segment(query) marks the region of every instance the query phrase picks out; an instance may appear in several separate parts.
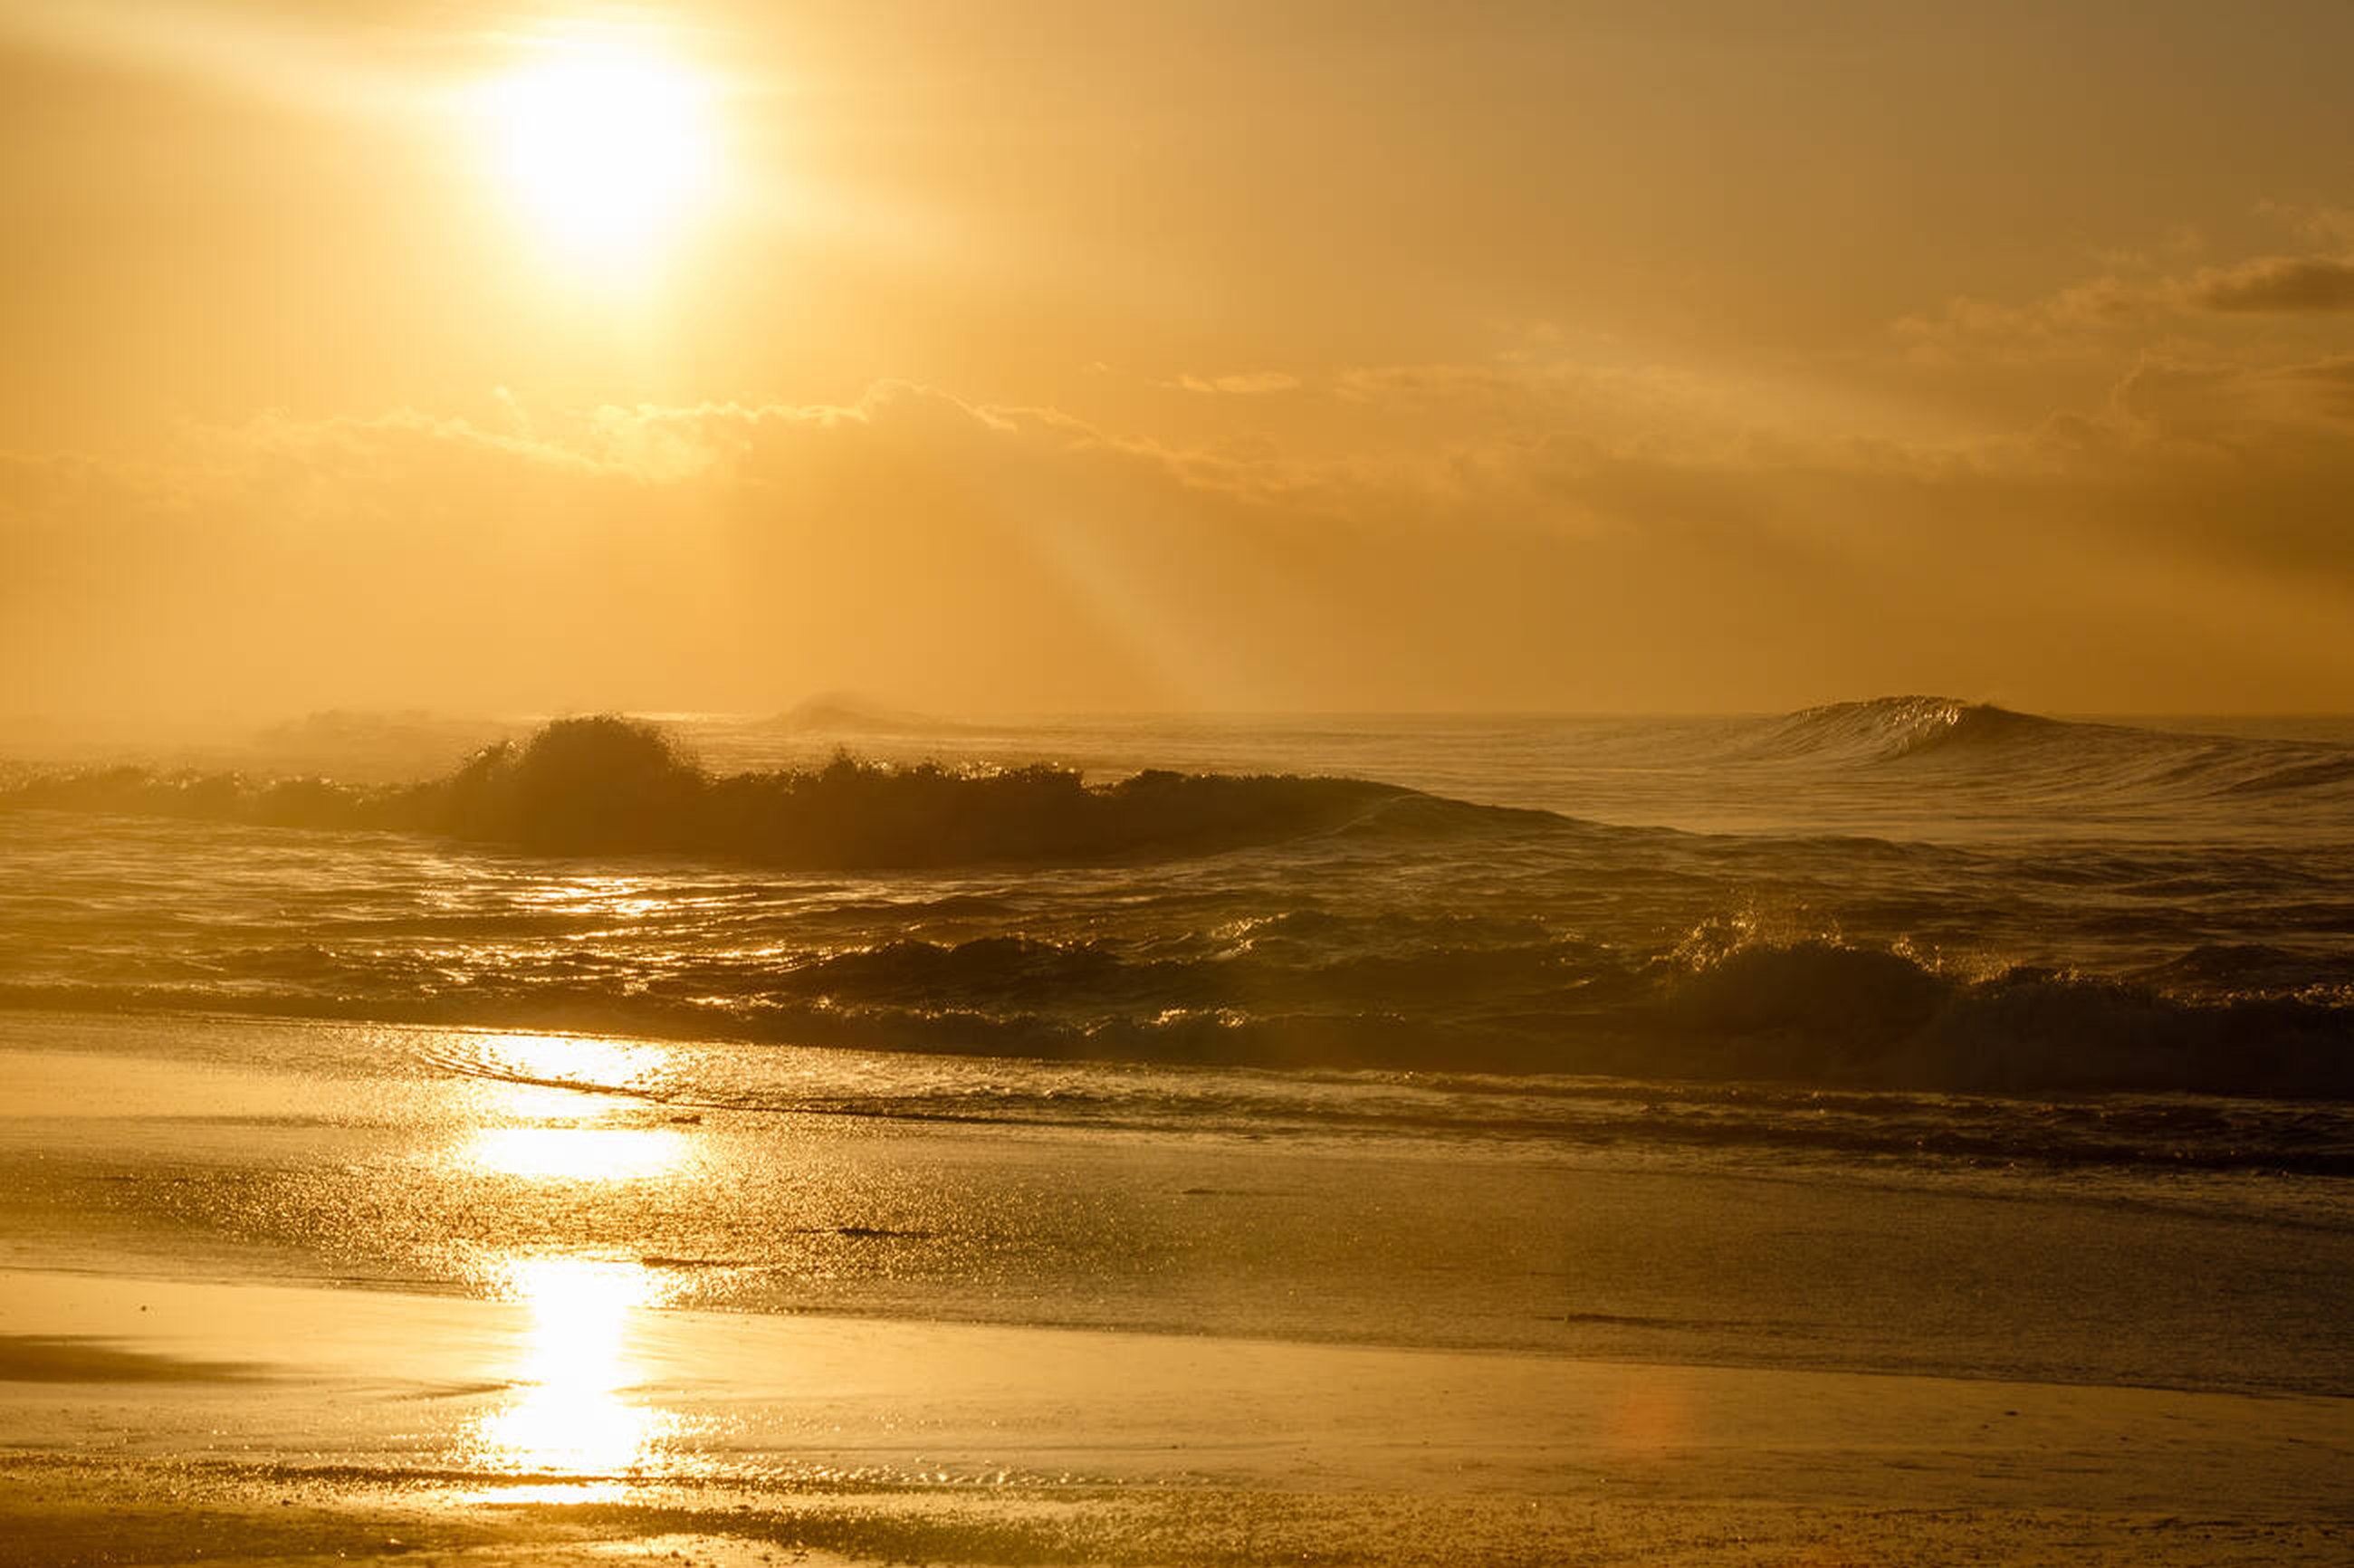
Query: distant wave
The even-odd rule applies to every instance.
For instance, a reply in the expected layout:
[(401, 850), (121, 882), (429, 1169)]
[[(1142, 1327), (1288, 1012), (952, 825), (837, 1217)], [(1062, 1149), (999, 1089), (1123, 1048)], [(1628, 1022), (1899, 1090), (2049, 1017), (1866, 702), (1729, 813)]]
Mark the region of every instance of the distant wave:
[(973, 726), (917, 712), (891, 707), (852, 692), (833, 692), (813, 694), (768, 721), (772, 727), (796, 734), (835, 734), (954, 735), (971, 732)]
[(2028, 789), (2087, 789), (2115, 797), (2219, 800), (2243, 796), (2354, 791), (2354, 747), (2327, 742), (2243, 737), (2151, 729), (2121, 724), (2061, 719), (1951, 698), (1903, 694), (1823, 705), (1767, 720), (1736, 738), (1727, 760), (1806, 763), (1854, 769), (1928, 770), (1981, 780), (1998, 779)]
[(1899, 695), (1821, 705), (1774, 719), (1749, 745), (1753, 754), (1842, 758), (1858, 761), (1886, 761), (1939, 751), (1978, 749), (2046, 738), (2062, 730), (2107, 727), (2078, 725), (1981, 704), (1925, 695)]
[(554, 853), (671, 853), (719, 855), (802, 868), (920, 868), (1005, 862), (1087, 863), (1205, 854), (1341, 832), (1416, 832), (1563, 818), (1439, 800), (1395, 786), (1349, 779), (1142, 772), (1111, 784), (1089, 786), (1076, 770), (1040, 764), (1002, 769), (876, 766), (840, 755), (824, 768), (712, 777), (684, 757), (653, 726), (601, 715), (549, 723), (524, 745), (496, 744), (441, 779), (399, 787), (355, 787), (314, 778), (252, 781), (237, 773), (173, 773), (130, 767), (36, 776), (0, 789), (0, 806), (231, 821), (274, 827), (424, 832)]

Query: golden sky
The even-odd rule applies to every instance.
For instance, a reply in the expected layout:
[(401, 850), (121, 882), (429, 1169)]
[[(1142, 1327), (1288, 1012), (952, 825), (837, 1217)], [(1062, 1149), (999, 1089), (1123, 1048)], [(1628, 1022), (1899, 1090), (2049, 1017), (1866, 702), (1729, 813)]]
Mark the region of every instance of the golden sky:
[(2064, 711), (2349, 710), (2354, 692), (2354, 5), (2315, 4), (1402, 3), (550, 5), (0, 0), (0, 714), (775, 707), (835, 687), (946, 712), (1076, 709), (1753, 710), (1919, 689)]

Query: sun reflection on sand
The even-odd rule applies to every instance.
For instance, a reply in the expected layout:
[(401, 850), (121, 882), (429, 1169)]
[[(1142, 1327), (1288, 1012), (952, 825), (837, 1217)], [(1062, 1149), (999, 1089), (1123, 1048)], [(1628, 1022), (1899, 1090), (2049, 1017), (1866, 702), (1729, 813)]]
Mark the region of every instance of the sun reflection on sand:
[[(676, 1430), (680, 1418), (646, 1401), (643, 1357), (633, 1351), (643, 1311), (670, 1298), (659, 1273), (631, 1260), (543, 1252), (493, 1253), (480, 1272), (493, 1295), (525, 1307), (528, 1324), (500, 1375), (513, 1391), (502, 1404), (472, 1424), (464, 1444), (468, 1462), (487, 1472), (522, 1477), (609, 1478), (639, 1474)], [(556, 1036), (514, 1035), (484, 1043), (480, 1059), (491, 1071), (461, 1142), (442, 1156), (455, 1171), (507, 1180), (483, 1195), (501, 1213), (563, 1228), (642, 1185), (682, 1180), (699, 1152), (694, 1134), (680, 1127), (642, 1125), (643, 1103), (595, 1089), (643, 1089), (655, 1086), (669, 1065), (670, 1053), (658, 1044)]]
[(531, 1323), (512, 1377), (519, 1388), (514, 1401), (482, 1420), (472, 1434), (472, 1460), (485, 1468), (518, 1473), (595, 1476), (620, 1474), (642, 1468), (678, 1425), (675, 1416), (630, 1397), (630, 1391), (643, 1380), (643, 1369), (631, 1355), (631, 1330), (638, 1312), (659, 1300), (659, 1286), (652, 1271), (631, 1263), (558, 1256), (527, 1256), (510, 1259), (500, 1271), (504, 1291), (528, 1307)]

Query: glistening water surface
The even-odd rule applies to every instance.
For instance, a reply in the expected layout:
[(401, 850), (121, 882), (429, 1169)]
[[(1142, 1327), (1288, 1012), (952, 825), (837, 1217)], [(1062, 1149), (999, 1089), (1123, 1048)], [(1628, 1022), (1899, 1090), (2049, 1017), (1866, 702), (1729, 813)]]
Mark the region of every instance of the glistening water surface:
[[(122, 1097), (81, 1107), (71, 1151), (29, 1110), (15, 1125), (19, 1206), (36, 1259), (104, 1234), (171, 1260), (281, 1258), (285, 1269), (534, 1298), (532, 1281), (578, 1268), (584, 1299), (839, 1312), (2117, 1382), (2343, 1392), (2354, 1077), (2354, 731), (2319, 722), (2236, 733), (2062, 721), (1925, 699), (1893, 699), (1763, 719), (1138, 722), (846, 730), (698, 716), (671, 722), (702, 767), (630, 774), (599, 752), (534, 776), (537, 747), (452, 779), (536, 790), (588, 839), (560, 853), (501, 840), (525, 819), (450, 809), (451, 794), (369, 795), (205, 773), (60, 773), (27, 758), (0, 822), (0, 991), (26, 1062), (102, 1062)], [(718, 778), (811, 763), (843, 745), (919, 772)], [(818, 832), (922, 863), (832, 863)], [(1017, 770), (1041, 761), (1076, 768), (1099, 789)]]
[[(2336, 1305), (2354, 1270), (2354, 1229), (2326, 1181), (2243, 1171), (2019, 1165), (1739, 1148), (1653, 1137), (1620, 1086), (1631, 1128), (1619, 1137), (1490, 1136), (1473, 1118), (1367, 1117), (1338, 1128), (1162, 1103), (1147, 1118), (947, 1120), (657, 1100), (447, 1070), (471, 1059), (571, 1060), (643, 1085), (684, 1077), (733, 1046), (222, 1020), (121, 1022), (19, 1013), (5, 1024), (11, 1075), (28, 1088), (0, 1125), (11, 1261), (46, 1266), (133, 1256), (171, 1274), (250, 1274), (459, 1290), (530, 1305), (563, 1279), (612, 1302), (1548, 1352), (1666, 1361), (2335, 1393), (2354, 1386), (2354, 1336)], [(975, 1103), (1022, 1065), (786, 1051), (798, 1076), (966, 1084)], [(1146, 1093), (1139, 1079), (1233, 1076), (1196, 1069), (1041, 1065), (1062, 1087)], [(1333, 1075), (1313, 1093), (1345, 1100), (1352, 1081)]]

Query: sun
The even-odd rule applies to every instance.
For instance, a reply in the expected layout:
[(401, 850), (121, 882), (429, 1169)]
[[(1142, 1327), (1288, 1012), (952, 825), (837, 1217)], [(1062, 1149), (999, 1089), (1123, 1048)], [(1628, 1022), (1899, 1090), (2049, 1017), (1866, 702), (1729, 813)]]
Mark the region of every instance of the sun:
[(711, 84), (689, 69), (655, 52), (600, 41), (551, 46), (542, 57), (488, 84), (482, 105), (499, 172), (518, 207), (539, 236), (576, 262), (603, 271), (643, 265), (668, 249), (712, 196), (717, 175)]

